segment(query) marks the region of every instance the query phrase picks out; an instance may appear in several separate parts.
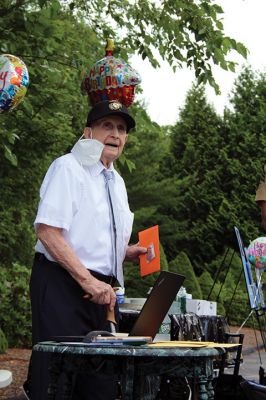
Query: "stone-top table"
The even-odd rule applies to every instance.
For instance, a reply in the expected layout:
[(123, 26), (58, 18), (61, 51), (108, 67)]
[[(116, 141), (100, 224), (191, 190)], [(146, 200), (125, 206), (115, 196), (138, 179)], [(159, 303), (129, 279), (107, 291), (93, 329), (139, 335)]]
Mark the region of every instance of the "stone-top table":
[[(66, 376), (62, 390), (62, 399), (66, 400), (71, 399), (71, 394), (74, 374), (81, 372), (93, 373), (98, 368), (105, 368), (106, 373), (112, 374), (121, 383), (122, 400), (150, 400), (155, 398), (160, 385), (160, 375), (165, 374), (174, 377), (192, 378), (197, 385), (197, 397), (201, 400), (210, 400), (214, 398), (214, 393), (212, 385), (213, 373), (213, 361), (226, 353), (226, 345), (205, 342), (159, 342), (149, 345), (105, 345), (101, 344), (42, 342), (33, 346), (33, 351), (51, 353), (49, 370), (51, 380), (48, 390), (48, 400), (54, 400), (57, 392), (57, 383), (62, 373)], [(192, 398), (196, 398), (194, 393)]]

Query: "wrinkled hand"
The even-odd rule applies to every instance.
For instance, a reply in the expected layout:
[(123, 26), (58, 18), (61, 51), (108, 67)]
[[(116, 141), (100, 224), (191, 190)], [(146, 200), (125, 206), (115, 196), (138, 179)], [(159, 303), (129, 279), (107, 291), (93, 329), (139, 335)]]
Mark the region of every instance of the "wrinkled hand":
[(139, 243), (133, 245), (131, 245), (127, 247), (127, 249), (125, 259), (127, 261), (134, 261), (138, 260), (139, 256), (147, 253), (147, 249), (148, 248), (139, 246)]
[(116, 297), (115, 292), (111, 285), (105, 283), (91, 276), (89, 279), (84, 282), (83, 281), (82, 287), (86, 294), (83, 297), (97, 304), (108, 305), (111, 312), (113, 310), (116, 302)]

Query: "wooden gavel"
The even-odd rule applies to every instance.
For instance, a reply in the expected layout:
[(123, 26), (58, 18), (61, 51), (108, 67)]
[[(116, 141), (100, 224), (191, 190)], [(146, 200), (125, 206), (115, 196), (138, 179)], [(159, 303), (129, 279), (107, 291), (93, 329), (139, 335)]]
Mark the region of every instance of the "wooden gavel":
[[(110, 323), (111, 332), (114, 333), (116, 332), (116, 328), (117, 322), (116, 322), (114, 309), (111, 311), (108, 305), (106, 307), (106, 318)], [(114, 292), (115, 292), (119, 289), (115, 287), (114, 289), (113, 287)]]
[[(115, 317), (114, 309), (111, 311), (108, 304), (107, 306), (106, 304), (106, 318), (110, 323), (111, 332), (114, 333), (116, 332), (116, 327), (117, 323)], [(83, 297), (89, 300), (92, 296), (91, 294), (87, 294)], [(118, 289), (117, 288), (113, 288), (114, 292)]]
[(107, 321), (111, 322), (110, 323), (111, 333), (116, 333), (116, 327), (117, 323), (115, 319), (115, 315), (114, 310), (113, 308), (112, 312), (107, 304), (106, 309), (106, 317)]

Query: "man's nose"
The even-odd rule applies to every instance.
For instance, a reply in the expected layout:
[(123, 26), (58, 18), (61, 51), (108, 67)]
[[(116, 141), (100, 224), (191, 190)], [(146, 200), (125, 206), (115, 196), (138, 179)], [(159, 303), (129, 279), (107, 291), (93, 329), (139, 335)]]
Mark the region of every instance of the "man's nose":
[(117, 127), (113, 127), (112, 132), (112, 136), (114, 136), (116, 138), (120, 137), (119, 136), (119, 132)]

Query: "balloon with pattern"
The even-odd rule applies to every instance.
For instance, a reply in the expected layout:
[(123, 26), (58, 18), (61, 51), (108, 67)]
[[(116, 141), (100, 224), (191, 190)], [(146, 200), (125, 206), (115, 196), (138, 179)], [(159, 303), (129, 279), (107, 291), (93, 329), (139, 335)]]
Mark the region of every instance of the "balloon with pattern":
[(7, 54), (1, 54), (0, 57), (0, 113), (4, 113), (12, 111), (23, 99), (27, 91), (29, 83), (29, 76), (27, 68), (24, 62), (19, 58), (13, 55)]
[(266, 237), (258, 237), (249, 244), (247, 251), (248, 261), (258, 269), (263, 270), (266, 266)]

